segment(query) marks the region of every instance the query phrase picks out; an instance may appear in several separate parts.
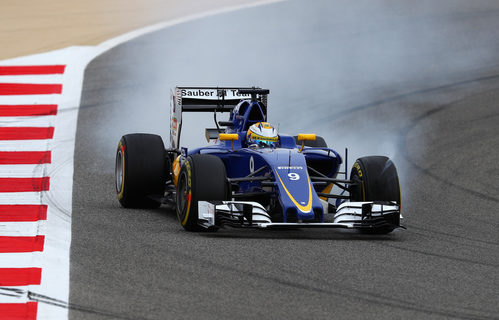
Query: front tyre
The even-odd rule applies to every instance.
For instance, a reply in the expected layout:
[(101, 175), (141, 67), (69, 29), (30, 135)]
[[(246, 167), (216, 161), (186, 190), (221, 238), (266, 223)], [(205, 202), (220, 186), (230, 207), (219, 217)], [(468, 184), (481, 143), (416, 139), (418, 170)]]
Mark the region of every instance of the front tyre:
[(225, 166), (222, 160), (215, 156), (207, 154), (196, 154), (187, 157), (182, 166), (178, 179), (176, 208), (178, 220), (185, 229), (189, 231), (198, 231), (202, 230), (198, 223), (198, 201), (208, 201), (227, 200), (228, 196), (228, 189)]
[(121, 205), (126, 208), (153, 208), (158, 207), (162, 204), (156, 199), (160, 199), (163, 195), (168, 171), (166, 159), (166, 153), (161, 136), (150, 134), (142, 134), (136, 133), (123, 136), (119, 142), (116, 154), (115, 179), (116, 190), (118, 199)]
[[(382, 156), (370, 156), (357, 159), (352, 168), (350, 178), (357, 183), (350, 191), (350, 201), (394, 201), (401, 206), (401, 196), (399, 179), (397, 170), (394, 164), (389, 158)], [(391, 232), (396, 227), (385, 227), (372, 230), (368, 229), (363, 232), (369, 233), (384, 234)]]

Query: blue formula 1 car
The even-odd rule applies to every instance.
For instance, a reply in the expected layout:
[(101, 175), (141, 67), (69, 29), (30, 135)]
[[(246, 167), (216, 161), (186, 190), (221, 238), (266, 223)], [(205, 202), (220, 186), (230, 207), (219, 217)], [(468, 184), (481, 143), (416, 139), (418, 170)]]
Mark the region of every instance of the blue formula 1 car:
[[(345, 165), (345, 170), (340, 172), (343, 159), (334, 149), (328, 148), (323, 138), (312, 134), (299, 134), (295, 136), (278, 134), (274, 127), (267, 122), (267, 98), (269, 90), (257, 88), (223, 88), (177, 87), (172, 93), (170, 139), (170, 147), (165, 149), (161, 136), (149, 134), (136, 133), (123, 136), (118, 144), (116, 159), (116, 190), (119, 201), (123, 207), (157, 207), (163, 204), (176, 210), (179, 222), (188, 231), (214, 230), (226, 226), (246, 228), (340, 228), (357, 229), (365, 233), (386, 234), (400, 227), (400, 213), (401, 195), (397, 171), (392, 161), (382, 156), (363, 157), (356, 160), (349, 176)], [(208, 146), (190, 150), (179, 147), (182, 124), (183, 112), (208, 112), (213, 114), (216, 128), (205, 129)], [(217, 114), (229, 111), (229, 121), (217, 121)]]

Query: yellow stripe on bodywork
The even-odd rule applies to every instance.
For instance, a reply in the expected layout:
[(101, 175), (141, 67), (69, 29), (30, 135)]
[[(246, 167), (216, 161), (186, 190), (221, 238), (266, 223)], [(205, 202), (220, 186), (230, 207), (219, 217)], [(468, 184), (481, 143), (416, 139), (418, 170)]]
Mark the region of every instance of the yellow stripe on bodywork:
[(185, 163), (187, 174), (187, 179), (186, 183), (187, 183), (186, 187), (189, 191), (187, 195), (186, 194), (187, 205), (185, 217), (183, 221), (181, 223), (182, 227), (186, 225), (189, 218), (191, 203), (192, 198), (191, 187), (191, 167), (188, 159), (187, 161), (186, 159)]
[[(329, 185), (324, 188), (321, 192), (322, 193), (329, 194), (331, 192), (333, 185), (333, 183), (330, 183)], [(327, 198), (325, 197), (320, 196), (319, 198), (325, 201), (327, 201)]]
[(307, 213), (311, 211), (312, 203), (312, 189), (310, 180), (307, 175), (308, 182), (309, 188), (309, 194), (308, 201), (307, 205), (303, 206), (298, 203), (293, 197), (290, 193), (281, 179), (276, 169), (276, 174), (279, 180), (285, 191), (291, 200), (296, 206), (299, 210), (305, 213)]

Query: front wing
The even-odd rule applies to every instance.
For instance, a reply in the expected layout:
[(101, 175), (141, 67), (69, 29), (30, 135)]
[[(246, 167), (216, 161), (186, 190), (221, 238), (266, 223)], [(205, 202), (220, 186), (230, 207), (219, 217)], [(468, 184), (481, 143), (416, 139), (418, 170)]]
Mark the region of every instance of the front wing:
[(333, 222), (322, 222), (318, 223), (300, 222), (293, 223), (281, 222), (272, 222), (270, 216), (262, 205), (256, 202), (234, 201), (198, 201), (198, 221), (199, 225), (207, 229), (218, 228), (225, 226), (244, 228), (277, 229), (296, 228), (335, 228), (372, 230), (404, 227), (400, 225), (400, 208), (398, 204), (390, 202), (347, 202), (340, 205), (334, 215)]

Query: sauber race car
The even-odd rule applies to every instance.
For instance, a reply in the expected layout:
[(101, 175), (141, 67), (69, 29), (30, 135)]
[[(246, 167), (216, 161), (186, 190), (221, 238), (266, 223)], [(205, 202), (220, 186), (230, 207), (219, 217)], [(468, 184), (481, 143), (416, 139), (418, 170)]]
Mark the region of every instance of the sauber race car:
[[(176, 210), (179, 222), (187, 231), (215, 230), (226, 226), (244, 228), (338, 228), (357, 229), (365, 233), (387, 234), (400, 226), (401, 193), (397, 171), (392, 161), (385, 156), (369, 156), (355, 160), (349, 175), (347, 169), (347, 149), (345, 155), (344, 171), (339, 171), (344, 159), (335, 151), (328, 147), (323, 138), (315, 135), (302, 133), (295, 136), (280, 134), (267, 120), (267, 97), (270, 90), (255, 88), (209, 87), (176, 87), (172, 93), (171, 110), (170, 146), (166, 149), (161, 136), (141, 133), (128, 134), (122, 137), (118, 145), (116, 157), (116, 188), (118, 200), (123, 207), (145, 208), (158, 207), (162, 204)], [(207, 146), (189, 150), (180, 146), (180, 135), (183, 127), (182, 116), (184, 112), (204, 112), (213, 114), (215, 127), (205, 129)], [(216, 116), (224, 112), (229, 113), (229, 121), (218, 121)]]

